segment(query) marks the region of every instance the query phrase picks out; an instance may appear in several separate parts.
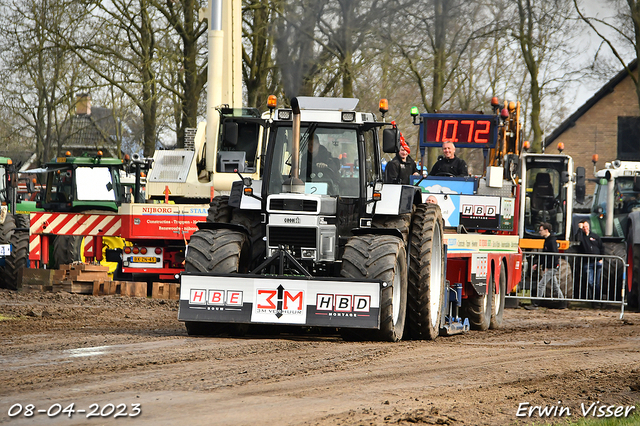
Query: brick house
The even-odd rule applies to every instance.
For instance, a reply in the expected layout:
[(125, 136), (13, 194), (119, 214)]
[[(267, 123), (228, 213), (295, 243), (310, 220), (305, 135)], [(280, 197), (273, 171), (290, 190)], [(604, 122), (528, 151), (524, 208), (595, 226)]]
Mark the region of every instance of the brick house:
[[(597, 169), (604, 168), (604, 163), (612, 161), (616, 159), (640, 161), (640, 123), (638, 99), (633, 81), (624, 68), (597, 92), (584, 104), (553, 131), (545, 140), (545, 150), (556, 152), (557, 143), (563, 142), (565, 148), (564, 152), (572, 157), (576, 167), (580, 166), (585, 167), (587, 178), (591, 178), (593, 171), (592, 155), (597, 153), (599, 157)], [(632, 72), (637, 73), (637, 59), (628, 65)], [(587, 186), (587, 194), (592, 193), (595, 185), (588, 181)]]

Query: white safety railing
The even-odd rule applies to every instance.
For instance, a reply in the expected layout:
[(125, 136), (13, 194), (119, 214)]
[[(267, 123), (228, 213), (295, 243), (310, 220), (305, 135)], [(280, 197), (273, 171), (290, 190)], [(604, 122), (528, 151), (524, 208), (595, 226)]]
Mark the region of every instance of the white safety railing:
[[(568, 253), (524, 252), (523, 257), (522, 280), (515, 292), (506, 296), (511, 299), (530, 299), (532, 304), (550, 307), (566, 307), (569, 302), (587, 302), (595, 304), (620, 305), (621, 309), (621, 320), (624, 314), (626, 287), (626, 271), (628, 266), (623, 258), (610, 255), (591, 255)], [(556, 259), (559, 266), (553, 267)]]

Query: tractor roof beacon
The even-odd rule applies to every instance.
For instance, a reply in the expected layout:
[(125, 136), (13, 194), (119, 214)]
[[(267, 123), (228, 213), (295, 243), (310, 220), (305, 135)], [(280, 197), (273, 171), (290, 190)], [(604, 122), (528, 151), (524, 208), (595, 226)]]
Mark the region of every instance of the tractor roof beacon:
[[(265, 136), (268, 140), (262, 181), (244, 178), (233, 185), (230, 197), (215, 197), (207, 219), (191, 237), (181, 278), (179, 319), (185, 322), (189, 334), (245, 333), (251, 324), (339, 328), (345, 338), (396, 341), (403, 338), (406, 321), (416, 338), (434, 338), (439, 334), (445, 301), (443, 225), (438, 205), (423, 204), (419, 187), (382, 183), (381, 151), (392, 153), (399, 151), (399, 133), (395, 126), (382, 130), (382, 144), (379, 143), (379, 130), (391, 124), (379, 120), (371, 113), (355, 111), (358, 99), (298, 97), (291, 100), (291, 108), (273, 109), (266, 119)], [(411, 313), (407, 301), (409, 296), (420, 301)]]

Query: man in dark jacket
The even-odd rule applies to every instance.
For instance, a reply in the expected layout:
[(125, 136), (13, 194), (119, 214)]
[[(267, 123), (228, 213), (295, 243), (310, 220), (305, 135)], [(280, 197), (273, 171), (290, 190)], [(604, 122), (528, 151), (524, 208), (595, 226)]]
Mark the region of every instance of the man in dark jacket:
[(410, 153), (410, 149), (403, 136), (400, 132), (400, 150), (393, 160), (387, 163), (385, 170), (386, 180), (387, 183), (393, 183), (410, 184), (410, 179), (411, 175), (419, 175), (416, 163), (409, 155)]
[[(583, 254), (605, 256), (605, 250), (602, 241), (598, 235), (590, 231), (590, 224), (588, 220), (583, 220), (578, 224), (579, 230), (576, 236), (576, 240), (579, 244), (579, 252)], [(594, 298), (600, 301), (600, 287), (603, 259), (595, 257), (589, 257), (583, 260), (583, 271), (587, 278), (587, 297), (590, 299)]]
[(314, 135), (314, 137), (310, 139), (307, 148), (307, 153), (306, 160), (301, 164), (302, 168), (302, 175), (308, 178), (312, 178), (316, 176), (321, 177), (320, 174), (325, 175), (333, 179), (337, 179), (339, 177), (340, 167), (340, 163), (337, 158), (333, 157), (326, 147), (321, 144), (318, 135)]
[[(537, 297), (544, 297), (546, 292), (546, 286), (549, 281), (552, 281), (551, 290), (551, 297), (563, 298), (563, 294), (560, 288), (558, 280), (559, 256), (544, 254), (541, 257), (540, 265), (542, 274), (537, 286)], [(559, 253), (556, 237), (551, 232), (553, 227), (547, 222), (539, 224), (539, 234), (545, 238), (543, 248), (544, 253)], [(537, 265), (533, 265), (534, 271)]]
[(465, 161), (455, 156), (455, 145), (451, 142), (443, 142), (442, 151), (443, 149), (443, 155), (439, 157), (437, 161), (432, 168), (430, 174), (432, 176), (450, 176), (463, 177), (469, 175), (467, 165)]

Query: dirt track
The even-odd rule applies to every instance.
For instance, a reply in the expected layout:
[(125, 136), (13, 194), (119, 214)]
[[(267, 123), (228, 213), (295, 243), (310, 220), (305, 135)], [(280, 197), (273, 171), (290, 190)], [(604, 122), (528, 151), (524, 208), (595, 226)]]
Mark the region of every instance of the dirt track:
[[(0, 290), (0, 384), (0, 423), (57, 425), (120, 423), (158, 425), (188, 424), (193, 425), (367, 425), (404, 424), (496, 425), (540, 423), (540, 416), (516, 417), (519, 404), (568, 407), (574, 419), (581, 417), (581, 403), (588, 407), (595, 402), (624, 406), (640, 403), (640, 314), (626, 312), (624, 321), (619, 321), (619, 310), (506, 310), (504, 329), (439, 339), (435, 342), (415, 341), (396, 343), (347, 343), (334, 336), (251, 336), (244, 338), (188, 338), (183, 325), (177, 321), (177, 302), (107, 296), (97, 297), (62, 294), (16, 293)], [(132, 404), (140, 404), (141, 414), (133, 418), (105, 417), (87, 420), (85, 413), (49, 418), (46, 409), (57, 410), (56, 403), (90, 411), (90, 405), (126, 404), (126, 413), (133, 413)], [(17, 403), (46, 411), (29, 417), (22, 414), (9, 418), (9, 409)], [(566, 416), (545, 419), (564, 423)]]

